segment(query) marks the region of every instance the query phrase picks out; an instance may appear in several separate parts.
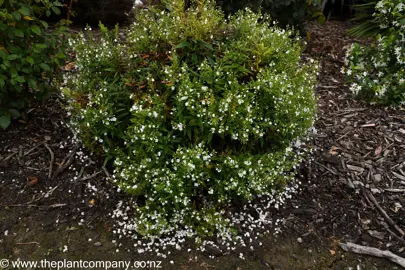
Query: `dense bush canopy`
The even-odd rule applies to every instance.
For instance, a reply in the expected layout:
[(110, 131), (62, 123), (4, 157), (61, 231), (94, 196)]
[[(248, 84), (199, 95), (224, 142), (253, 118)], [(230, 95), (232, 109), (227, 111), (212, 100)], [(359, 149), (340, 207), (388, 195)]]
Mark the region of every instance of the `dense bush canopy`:
[(61, 2), (44, 0), (35, 2), (31, 1), (1, 0), (0, 3), (0, 128), (5, 128), (10, 124), (11, 118), (16, 118), (20, 114), (19, 110), (23, 109), (30, 99), (43, 97), (52, 88), (50, 87), (54, 74), (63, 62), (65, 57), (63, 40), (66, 34), (67, 28), (63, 26), (55, 29), (52, 33), (46, 31), (48, 24), (44, 21), (39, 19), (44, 15), (48, 16), (53, 12), (60, 12)]
[(165, 8), (152, 7), (146, 10), (138, 10), (135, 23), (121, 35), (117, 28), (111, 32), (101, 25), (101, 38), (94, 37), (90, 29), (70, 42), (77, 55), (78, 73), (70, 79), (70, 86), (64, 90), (74, 120), (71, 126), (89, 148), (114, 160), (114, 181), (124, 191), (137, 196), (136, 210), (137, 218), (128, 222), (127, 228), (143, 235), (158, 235), (175, 231), (178, 226), (189, 229), (199, 235), (208, 235), (227, 228), (227, 219), (223, 217), (222, 207), (233, 200), (252, 199), (256, 194), (271, 195), (284, 188), (287, 181), (293, 177), (295, 167), (303, 156), (293, 150), (313, 125), (315, 110), (314, 86), (316, 75), (316, 64), (311, 61), (305, 65), (301, 59), (302, 43), (293, 31), (269, 26), (270, 18), (248, 10), (238, 13), (227, 21), (220, 10), (209, 1), (193, 1), (189, 9), (184, 9), (184, 1), (165, 1)]
[(354, 44), (347, 53), (346, 63), (347, 68), (343, 70), (347, 77), (350, 84), (350, 88), (354, 94), (372, 103), (378, 103), (386, 105), (399, 105), (404, 104), (405, 100), (405, 0), (393, 0), (395, 1), (382, 0), (377, 3), (374, 18), (378, 21), (383, 32), (383, 34), (377, 36), (377, 41), (369, 46), (363, 46), (358, 44)]

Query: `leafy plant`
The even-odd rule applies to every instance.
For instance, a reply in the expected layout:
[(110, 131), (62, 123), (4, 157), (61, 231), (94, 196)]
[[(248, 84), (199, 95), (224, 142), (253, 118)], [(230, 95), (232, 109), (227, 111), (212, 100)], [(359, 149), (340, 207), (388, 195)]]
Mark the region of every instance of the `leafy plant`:
[(284, 27), (288, 25), (296, 26), (299, 29), (303, 30), (305, 21), (309, 18), (314, 18), (318, 19), (320, 23), (324, 23), (325, 17), (321, 11), (321, 0), (253, 0), (249, 1), (241, 0), (217, 0), (217, 2), (224, 10), (228, 14), (232, 14), (247, 7), (257, 11), (260, 7), (263, 12), (271, 15), (272, 20), (277, 21), (280, 26)]
[(52, 12), (58, 13), (61, 5), (58, 1), (52, 1), (43, 0), (34, 2), (30, 1), (0, 0), (0, 112), (0, 127), (5, 128), (10, 124), (12, 118), (19, 118), (20, 112), (27, 104), (31, 99), (39, 99), (45, 96), (52, 88), (51, 83), (57, 69), (63, 62), (65, 57), (63, 39), (66, 34), (67, 28), (62, 26), (52, 31), (47, 31), (48, 25), (45, 21), (38, 19), (43, 15), (50, 16)]
[(310, 61), (306, 64), (301, 62), (302, 44), (294, 31), (269, 26), (269, 16), (247, 10), (238, 12), (227, 21), (222, 12), (209, 0), (192, 1), (188, 9), (183, 0), (164, 1), (164, 7), (156, 6), (136, 11), (136, 21), (120, 36), (118, 29), (110, 31), (100, 23), (101, 39), (94, 37), (89, 29), (70, 42), (77, 55), (78, 73), (70, 79), (69, 86), (64, 91), (72, 116), (72, 128), (88, 147), (112, 160), (114, 165), (113, 181), (124, 191), (137, 197), (137, 202), (133, 205), (137, 219), (126, 220), (125, 230), (148, 236), (175, 233), (178, 228), (185, 228), (194, 234), (201, 236), (230, 232), (229, 223), (221, 210), (234, 200), (250, 199), (259, 194), (271, 196), (284, 189), (286, 184), (294, 175), (294, 168), (305, 154), (296, 148), (297, 140), (305, 136), (313, 124), (316, 103), (313, 90), (316, 78), (316, 63)]
[(372, 103), (377, 103), (385, 105), (401, 105), (405, 104), (405, 8), (405, 0), (393, 0), (395, 1), (381, 0), (376, 5), (376, 11), (374, 17), (383, 33), (378, 35), (376, 42), (368, 46), (362, 46), (358, 44), (354, 44), (347, 53), (346, 62), (347, 69), (342, 70), (347, 76), (350, 87), (354, 94)]

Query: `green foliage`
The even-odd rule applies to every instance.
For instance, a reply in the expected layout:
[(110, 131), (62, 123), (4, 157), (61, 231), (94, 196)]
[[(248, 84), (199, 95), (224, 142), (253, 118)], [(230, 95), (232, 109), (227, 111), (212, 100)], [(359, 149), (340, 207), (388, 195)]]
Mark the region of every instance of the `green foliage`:
[(260, 7), (263, 12), (271, 15), (272, 20), (276, 21), (283, 27), (290, 25), (298, 27), (298, 29), (303, 30), (305, 21), (309, 18), (314, 18), (318, 19), (320, 23), (324, 22), (325, 18), (320, 9), (321, 4), (321, 0), (252, 0), (248, 1), (244, 0), (217, 0), (217, 2), (224, 10), (228, 14), (232, 14), (247, 7), (257, 11)]
[(47, 30), (49, 25), (46, 22), (39, 19), (44, 13), (48, 16), (53, 12), (57, 11), (61, 5), (58, 1), (30, 1), (2, 0), (0, 3), (0, 128), (6, 128), (10, 123), (10, 119), (19, 117), (19, 110), (23, 109), (31, 98), (42, 98), (51, 88), (50, 83), (57, 69), (63, 62), (65, 57), (63, 41), (63, 37), (66, 33), (67, 27), (62, 27), (58, 28), (51, 32)]
[(157, 7), (137, 11), (135, 23), (121, 35), (117, 28), (111, 32), (101, 24), (101, 38), (94, 37), (89, 29), (70, 42), (77, 55), (78, 73), (69, 80), (69, 87), (64, 90), (73, 119), (72, 127), (87, 147), (114, 160), (114, 181), (124, 191), (137, 197), (135, 220), (128, 220), (128, 227), (143, 235), (158, 235), (173, 232), (178, 228), (189, 228), (199, 235), (209, 235), (228, 228), (222, 210), (225, 205), (236, 199), (251, 199), (258, 194), (271, 196), (284, 189), (285, 185), (294, 175), (294, 168), (303, 156), (293, 146), (313, 125), (316, 103), (313, 90), (316, 78), (316, 64), (312, 61), (306, 64), (301, 62), (302, 43), (293, 31), (269, 26), (270, 17), (248, 11), (240, 11), (226, 22), (222, 12), (207, 0), (192, 1), (190, 9), (185, 8), (183, 0), (165, 1), (165, 10)]
[(365, 37), (374, 37), (383, 32), (380, 26), (378, 20), (373, 15), (375, 12), (375, 7), (378, 1), (374, 0), (370, 0), (365, 3), (352, 5), (357, 15), (351, 20), (361, 23), (349, 29), (348, 34), (354, 37), (360, 38)]
[(377, 103), (385, 105), (401, 105), (405, 104), (405, 0), (395, 0), (393, 1), (383, 0), (376, 3), (376, 12), (374, 16), (384, 34), (377, 35), (377, 41), (369, 46), (362, 46), (358, 44), (353, 45), (347, 54), (346, 63), (347, 69), (343, 70), (346, 74), (350, 87), (354, 94), (372, 103)]

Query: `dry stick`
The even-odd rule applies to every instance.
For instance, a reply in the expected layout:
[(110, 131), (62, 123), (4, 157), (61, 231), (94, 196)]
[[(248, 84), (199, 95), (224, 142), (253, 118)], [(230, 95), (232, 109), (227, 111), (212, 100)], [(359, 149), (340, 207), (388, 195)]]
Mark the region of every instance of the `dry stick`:
[(352, 252), (358, 254), (375, 256), (376, 257), (389, 259), (391, 261), (405, 268), (405, 259), (396, 255), (393, 253), (387, 250), (382, 250), (375, 248), (363, 246), (352, 243), (341, 243), (339, 244), (342, 249), (347, 252)]
[(405, 189), (390, 189), (386, 188), (388, 189), (383, 189), (388, 192), (399, 193), (404, 193), (405, 191)]
[(39, 147), (39, 146), (43, 144), (43, 142), (42, 142), (38, 144), (29, 150), (25, 153), (24, 154), (23, 156), (25, 156), (29, 154), (34, 150)]
[(64, 158), (60, 166), (59, 166), (55, 172), (53, 177), (55, 178), (56, 177), (63, 171), (68, 167), (69, 167), (72, 162), (73, 162), (75, 153), (76, 153), (79, 147), (77, 146), (75, 146), (71, 152)]
[(110, 180), (111, 176), (105, 166), (102, 167), (102, 168), (105, 173), (107, 177), (108, 178), (109, 178)]
[(85, 177), (82, 178), (81, 181), (85, 181), (93, 178), (99, 174), (103, 172), (104, 171), (99, 171), (89, 176)]
[(27, 242), (25, 243), (16, 243), (16, 245), (25, 245), (34, 244), (41, 245), (37, 242)]
[(393, 228), (395, 228), (400, 235), (402, 238), (405, 234), (401, 229), (388, 215), (382, 208), (378, 203), (373, 195), (367, 190), (366, 189), (365, 193), (370, 200), (380, 212), (382, 215)]
[(319, 163), (315, 161), (312, 161), (319, 166), (323, 167), (325, 169), (334, 175), (337, 175), (337, 173), (332, 170), (324, 165)]
[(53, 166), (54, 160), (54, 154), (50, 147), (49, 147), (47, 143), (44, 142), (43, 144), (48, 150), (51, 156), (51, 160), (50, 162), (49, 169), (48, 178), (51, 179)]
[(381, 224), (393, 237), (402, 242), (404, 241), (404, 239), (400, 237), (394, 232), (390, 229), (389, 230), (389, 226), (384, 222), (381, 222)]
[(60, 204), (46, 205), (42, 205), (38, 206), (40, 205), (26, 204), (17, 204), (13, 205), (7, 205), (7, 207), (25, 207), (29, 208), (33, 207), (40, 208), (54, 208), (66, 206), (68, 204)]
[(3, 161), (7, 161), (8, 160), (12, 157), (18, 153), (19, 152), (13, 152), (13, 153), (6, 157), (5, 157)]

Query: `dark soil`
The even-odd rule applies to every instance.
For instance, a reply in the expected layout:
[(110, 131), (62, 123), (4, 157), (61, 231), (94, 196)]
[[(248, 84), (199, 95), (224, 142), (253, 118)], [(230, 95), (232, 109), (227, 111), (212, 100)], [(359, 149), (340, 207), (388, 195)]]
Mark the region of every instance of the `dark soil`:
[[(392, 269), (398, 267), (386, 260), (343, 252), (339, 247), (339, 242), (350, 242), (389, 250), (405, 258), (404, 241), (400, 234), (378, 211), (367, 194), (371, 194), (396, 224), (405, 231), (405, 196), (405, 111), (369, 106), (353, 99), (340, 72), (344, 55), (344, 48), (354, 41), (344, 35), (347, 25), (343, 22), (329, 22), (322, 26), (314, 24), (309, 27), (309, 44), (306, 54), (319, 60), (322, 66), (319, 76), (319, 85), (316, 90), (319, 101), (318, 119), (313, 142), (314, 154), (304, 165), (301, 172), (302, 190), (279, 211), (272, 213), (273, 217), (285, 219), (278, 237), (268, 236), (263, 240), (263, 245), (254, 251), (242, 250), (218, 256), (214, 259), (209, 259), (208, 254), (197, 252), (173, 251), (169, 258), (163, 260), (152, 255), (136, 253), (131, 238), (117, 241), (123, 245), (118, 247), (113, 232), (113, 221), (108, 215), (122, 197), (106, 180), (106, 173), (102, 168), (103, 160), (77, 148), (70, 131), (60, 122), (67, 122), (69, 118), (61, 108), (59, 99), (55, 97), (28, 110), (25, 117), (0, 134), (0, 258), (28, 260), (145, 260), (159, 260), (163, 269), (351, 269)], [(239, 259), (239, 251), (245, 254), (245, 260)], [(74, 150), (75, 154), (69, 156), (69, 152)]]

